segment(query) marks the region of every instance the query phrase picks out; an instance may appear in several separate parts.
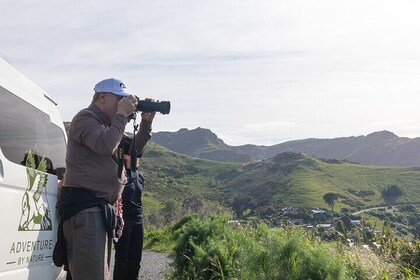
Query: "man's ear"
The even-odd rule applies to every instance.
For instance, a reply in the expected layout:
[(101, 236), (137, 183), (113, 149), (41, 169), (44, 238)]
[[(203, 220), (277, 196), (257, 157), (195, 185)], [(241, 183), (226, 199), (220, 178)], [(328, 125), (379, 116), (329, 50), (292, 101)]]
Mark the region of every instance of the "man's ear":
[(105, 98), (106, 100), (107, 93), (99, 93), (99, 95), (98, 99), (99, 103), (104, 104), (105, 102)]

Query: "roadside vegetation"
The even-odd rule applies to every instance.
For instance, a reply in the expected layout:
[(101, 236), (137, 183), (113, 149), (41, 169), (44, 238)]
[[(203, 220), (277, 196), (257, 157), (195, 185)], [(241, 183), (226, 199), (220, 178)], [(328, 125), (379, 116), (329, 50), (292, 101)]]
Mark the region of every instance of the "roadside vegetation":
[(254, 222), (240, 224), (235, 221), (229, 221), (229, 216), (225, 214), (204, 219), (193, 216), (184, 217), (174, 224), (163, 228), (146, 231), (146, 248), (172, 252), (174, 257), (174, 270), (169, 279), (281, 279), (289, 280), (306, 279), (316, 280), (320, 279), (355, 279), (359, 280), (376, 279), (419, 279), (420, 275), (420, 245), (402, 241), (395, 241), (389, 228), (385, 227), (380, 239), (375, 240), (382, 245), (380, 251), (373, 244), (373, 239), (361, 239), (350, 247), (345, 238), (325, 242), (316, 231), (290, 227), (284, 228), (273, 228), (262, 222)]

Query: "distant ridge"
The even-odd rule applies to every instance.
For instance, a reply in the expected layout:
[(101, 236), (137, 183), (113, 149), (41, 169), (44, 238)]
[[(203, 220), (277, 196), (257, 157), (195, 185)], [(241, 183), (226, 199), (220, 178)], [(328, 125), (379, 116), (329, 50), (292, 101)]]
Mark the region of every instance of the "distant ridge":
[(201, 127), (191, 130), (183, 128), (176, 132), (161, 132), (153, 133), (152, 141), (165, 147), (173, 151), (184, 154), (196, 157), (219, 161), (236, 162), (248, 162), (253, 160), (252, 155), (241, 151), (232, 146), (227, 145), (220, 139), (211, 130), (202, 128)]
[(259, 146), (250, 144), (239, 146), (231, 146), (226, 144), (210, 130), (201, 127), (191, 130), (183, 128), (176, 132), (158, 132), (153, 134), (152, 141), (167, 148), (176, 152), (196, 157), (220, 161), (233, 162), (247, 162), (269, 158), (284, 152), (298, 152), (313, 156), (320, 158), (344, 160), (379, 166), (420, 166), (420, 138), (412, 138), (400, 137), (389, 131), (382, 131), (374, 132), (365, 136), (356, 136), (327, 139), (323, 139), (311, 138), (307, 139), (290, 141), (270, 146)]

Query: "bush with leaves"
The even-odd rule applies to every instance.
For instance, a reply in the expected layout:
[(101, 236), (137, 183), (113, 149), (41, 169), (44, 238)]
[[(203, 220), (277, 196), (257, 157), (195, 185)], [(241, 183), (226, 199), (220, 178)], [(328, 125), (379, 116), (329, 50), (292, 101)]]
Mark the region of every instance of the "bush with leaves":
[[(198, 279), (267, 280), (304, 280), (308, 279), (317, 280), (333, 280), (402, 279), (419, 279), (420, 249), (420, 243), (411, 244), (407, 242), (394, 240), (389, 224), (385, 225), (381, 234), (376, 236), (376, 244), (365, 233), (363, 220), (361, 227), (360, 236), (355, 246), (349, 247), (341, 242), (325, 242), (321, 240), (316, 232), (293, 228), (272, 228), (261, 222), (250, 225), (245, 224), (232, 226), (228, 224), (229, 217), (225, 215), (203, 219), (193, 216), (185, 217), (174, 225), (163, 230), (155, 230), (155, 236), (148, 236), (154, 233), (146, 234), (146, 243), (156, 246), (159, 241), (166, 244), (157, 248), (173, 248), (175, 269), (170, 279)], [(359, 244), (363, 239), (364, 244), (369, 244), (371, 249), (367, 249)], [(374, 250), (377, 244), (381, 244), (381, 250)]]
[(174, 233), (176, 244), (174, 249), (175, 253), (175, 258), (176, 274), (183, 279), (229, 279), (235, 269), (234, 265), (234, 261), (236, 257), (235, 243), (233, 238), (229, 237), (229, 232), (226, 228), (228, 219), (225, 217), (220, 218), (211, 218), (204, 222), (196, 218), (192, 218)]
[(203, 221), (195, 218), (191, 219), (175, 232), (176, 244), (174, 249), (175, 253), (175, 264), (176, 268), (175, 279), (268, 279), (272, 280), (279, 279), (291, 280), (306, 279), (320, 280), (325, 279), (355, 279), (349, 276), (356, 273), (346, 267), (346, 261), (334, 252), (332, 245), (318, 240), (304, 231), (293, 229), (273, 229), (264, 224), (259, 224), (255, 227), (234, 227), (228, 226), (227, 219), (218, 217)]

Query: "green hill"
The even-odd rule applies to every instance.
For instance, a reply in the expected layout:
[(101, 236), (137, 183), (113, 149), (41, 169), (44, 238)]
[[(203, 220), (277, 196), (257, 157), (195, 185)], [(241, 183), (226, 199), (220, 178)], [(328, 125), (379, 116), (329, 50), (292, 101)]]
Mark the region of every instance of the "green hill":
[(181, 129), (176, 132), (159, 132), (153, 133), (152, 141), (173, 151), (195, 157), (213, 160), (231, 162), (248, 162), (252, 161), (252, 157), (248, 154), (240, 151), (226, 144), (211, 131), (208, 129), (198, 128), (193, 130)]
[(144, 154), (140, 163), (140, 169), (145, 178), (145, 192), (143, 197), (146, 213), (151, 210), (156, 210), (162, 208), (164, 203), (172, 199), (176, 201), (181, 202), (188, 198), (195, 197), (208, 201), (219, 201), (221, 196), (219, 189), (223, 182), (223, 174), (234, 172), (242, 166), (236, 163), (226, 163), (194, 158), (173, 152), (163, 147), (153, 143), (148, 143)]
[[(286, 206), (302, 207), (303, 208), (316, 207), (329, 208), (323, 199), (323, 195), (329, 192), (336, 193), (338, 198), (334, 211), (338, 211), (342, 208), (347, 208), (352, 211), (380, 205), (391, 204), (418, 203), (420, 199), (419, 189), (420, 183), (420, 169), (404, 167), (377, 167), (334, 160), (323, 160), (296, 153), (283, 153), (272, 158), (243, 165), (236, 163), (229, 163), (199, 159), (175, 153), (154, 143), (149, 143), (142, 159), (141, 167), (146, 179), (145, 201), (153, 209), (161, 207), (164, 202), (170, 199), (181, 201), (187, 197), (194, 196), (207, 200), (221, 202), (227, 206), (231, 206), (234, 198), (241, 195), (250, 197), (256, 210), (271, 207), (277, 211)], [(398, 197), (390, 197), (386, 199), (382, 194), (389, 186), (397, 186), (403, 193)]]
[[(265, 207), (269, 205), (275, 208), (286, 206), (303, 207), (319, 207), (328, 208), (323, 199), (323, 195), (330, 192), (337, 194), (338, 198), (335, 210), (346, 208), (354, 210), (385, 204), (416, 203), (420, 201), (420, 196), (418, 192), (420, 184), (420, 172), (419, 168), (387, 167), (376, 167), (334, 160), (323, 160), (296, 153), (282, 153), (273, 158), (252, 163), (243, 166), (241, 172), (228, 180), (220, 190), (225, 193), (225, 197), (234, 196), (240, 193), (248, 194), (253, 198), (258, 207)], [(383, 197), (382, 193), (390, 186), (397, 186), (403, 193), (398, 197)]]

